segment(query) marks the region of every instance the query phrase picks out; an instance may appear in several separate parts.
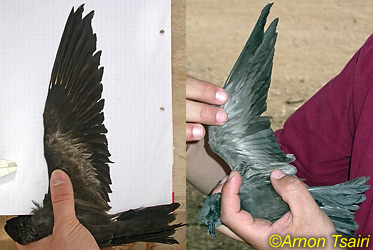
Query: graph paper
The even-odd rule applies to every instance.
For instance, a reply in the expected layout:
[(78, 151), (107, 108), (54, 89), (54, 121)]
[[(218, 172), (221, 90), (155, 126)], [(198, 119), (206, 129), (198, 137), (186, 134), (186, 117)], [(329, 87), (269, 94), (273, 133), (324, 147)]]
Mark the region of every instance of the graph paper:
[[(95, 13), (92, 23), (93, 32), (97, 34), (97, 49), (102, 51), (101, 64), (104, 68), (103, 86), (105, 125), (109, 131), (107, 135), (111, 157), (110, 171), (112, 180), (111, 214), (128, 209), (171, 202), (172, 184), (172, 152), (171, 67), (171, 1), (138, 0), (134, 1), (103, 1), (85, 0), (84, 15), (94, 9)], [(61, 36), (68, 16), (72, 8), (76, 9), (83, 3), (76, 1), (15, 1), (7, 0), (2, 2), (0, 13), (0, 158), (15, 161), (18, 167), (16, 172), (0, 178), (0, 215), (29, 214), (33, 206), (32, 201), (41, 203), (49, 184), (43, 149), (43, 122), (42, 117), (50, 75)]]

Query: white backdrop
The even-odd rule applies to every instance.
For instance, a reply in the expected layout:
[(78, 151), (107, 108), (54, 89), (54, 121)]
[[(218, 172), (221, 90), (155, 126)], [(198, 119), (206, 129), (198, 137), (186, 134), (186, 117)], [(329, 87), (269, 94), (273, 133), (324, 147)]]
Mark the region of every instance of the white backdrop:
[[(172, 183), (172, 126), (171, 93), (171, 0), (160, 1), (144, 0), (109, 1), (85, 0), (84, 16), (94, 9), (93, 30), (97, 35), (97, 49), (102, 50), (101, 63), (104, 68), (103, 78), (105, 105), (105, 124), (108, 130), (109, 151), (112, 155), (110, 160), (116, 163), (111, 164), (112, 191), (111, 198), (112, 213), (118, 212), (131, 208), (171, 202)], [(0, 15), (0, 159), (14, 160), (18, 166), (17, 172), (0, 178), (0, 214), (29, 214), (34, 201), (41, 202), (48, 188), (47, 168), (43, 154), (43, 126), (42, 115), (51, 71), (64, 26), (72, 7), (78, 8), (82, 3), (74, 0), (56, 1), (33, 1), (7, 0), (1, 2)]]

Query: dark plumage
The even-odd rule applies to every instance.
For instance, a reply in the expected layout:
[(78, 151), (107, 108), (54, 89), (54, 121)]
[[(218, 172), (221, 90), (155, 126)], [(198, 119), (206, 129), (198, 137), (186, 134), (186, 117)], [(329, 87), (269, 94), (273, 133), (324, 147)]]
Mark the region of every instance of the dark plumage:
[[(287, 155), (280, 148), (270, 126), (269, 118), (261, 115), (266, 109), (266, 102), (270, 81), (274, 51), (274, 47), (277, 35), (276, 30), (278, 19), (274, 20), (264, 33), (264, 27), (272, 4), (268, 4), (263, 10), (252, 33), (243, 49), (224, 86), (229, 95), (229, 99), (226, 104), (222, 106), (227, 112), (229, 117), (228, 122), (223, 126), (209, 126), (209, 144), (212, 150), (225, 160), (231, 169), (238, 171), (242, 177), (242, 183), (239, 194), (241, 202), (241, 208), (251, 213), (253, 217), (266, 219), (270, 221), (275, 221), (289, 211), (289, 207), (273, 189), (269, 177), (272, 170), (278, 168), (290, 175), (296, 174), (296, 169), (289, 164), (295, 159), (293, 155)], [(354, 211), (359, 208), (358, 204), (365, 200), (364, 192), (371, 187), (366, 185), (369, 177), (361, 177), (344, 183), (332, 186), (316, 187), (309, 187), (308, 189), (319, 206), (330, 218), (339, 232), (352, 236), (358, 225), (354, 220)], [(221, 225), (220, 216), (220, 193), (208, 197), (199, 215), (200, 220), (206, 224), (211, 235), (214, 235), (215, 227)]]
[[(109, 198), (111, 180), (109, 171), (110, 155), (106, 136), (107, 130), (104, 125), (104, 100), (100, 98), (103, 88), (101, 82), (104, 68), (99, 67), (101, 51), (96, 52), (96, 35), (92, 32), (91, 21), (94, 13), (91, 12), (82, 19), (83, 5), (76, 10), (72, 9), (67, 21), (58, 50), (52, 72), (43, 116), (44, 120), (44, 152), (48, 167), (49, 178), (55, 169), (61, 169), (67, 173), (71, 179), (74, 188), (75, 206), (76, 214), (79, 220), (93, 235), (99, 246), (111, 246), (138, 241), (166, 243), (171, 244), (178, 242), (171, 237), (181, 224), (168, 225), (175, 219), (173, 212), (180, 205), (176, 203), (165, 205), (135, 209), (114, 215), (107, 215)], [(37, 204), (31, 215), (16, 217), (6, 222), (5, 229), (14, 240), (21, 244), (36, 241), (51, 234), (53, 226), (53, 212), (49, 190), (43, 201), (43, 206)]]

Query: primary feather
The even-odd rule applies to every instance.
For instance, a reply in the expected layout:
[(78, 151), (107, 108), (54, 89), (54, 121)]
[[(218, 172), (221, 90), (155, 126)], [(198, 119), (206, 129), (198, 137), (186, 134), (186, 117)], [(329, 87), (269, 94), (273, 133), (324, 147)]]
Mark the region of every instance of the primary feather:
[[(107, 130), (104, 125), (104, 101), (101, 97), (103, 87), (101, 82), (103, 74), (103, 68), (99, 66), (100, 62), (101, 51), (96, 52), (96, 36), (91, 29), (92, 11), (82, 19), (83, 5), (76, 10), (72, 9), (66, 24), (57, 53), (51, 76), (43, 117), (44, 121), (44, 152), (48, 167), (49, 178), (55, 169), (61, 169), (69, 175), (74, 189), (75, 208), (77, 217), (82, 224), (92, 233), (99, 246), (113, 246), (138, 241), (167, 243), (172, 244), (177, 242), (172, 236), (177, 228), (183, 224), (168, 225), (175, 219), (173, 212), (179, 205), (175, 203), (171, 204), (136, 209), (114, 215), (109, 215), (109, 197), (111, 180), (109, 171), (110, 155), (106, 136)], [(50, 191), (44, 197), (42, 206), (37, 204), (31, 215), (16, 217), (6, 222), (5, 230), (14, 240), (21, 244), (36, 241), (51, 234), (53, 226), (53, 211), (51, 202)]]
[[(225, 83), (224, 88), (229, 93), (229, 100), (222, 107), (227, 111), (229, 119), (224, 126), (208, 126), (209, 139), (208, 143), (213, 151), (226, 161), (230, 168), (239, 172), (242, 177), (242, 183), (239, 194), (241, 203), (241, 208), (251, 213), (252, 217), (268, 219), (273, 222), (289, 211), (289, 207), (274, 190), (269, 179), (271, 171), (278, 168), (290, 175), (296, 174), (296, 169), (289, 163), (295, 160), (295, 156), (283, 153), (275, 137), (268, 117), (261, 114), (268, 108), (266, 103), (270, 82), (273, 62), (274, 48), (277, 36), (276, 29), (278, 19), (274, 19), (264, 33), (264, 26), (272, 4), (268, 4), (263, 10), (250, 36)], [(364, 192), (371, 187), (366, 185), (369, 177), (361, 177), (351, 181), (333, 186), (317, 187), (308, 188), (319, 207), (330, 217), (335, 226), (337, 231), (353, 236), (353, 232), (358, 228), (358, 224), (354, 221), (354, 211), (358, 209), (358, 204), (365, 200)], [(207, 225), (211, 235), (215, 235), (214, 228), (221, 225), (220, 216), (220, 193), (208, 196), (199, 216), (200, 220)]]

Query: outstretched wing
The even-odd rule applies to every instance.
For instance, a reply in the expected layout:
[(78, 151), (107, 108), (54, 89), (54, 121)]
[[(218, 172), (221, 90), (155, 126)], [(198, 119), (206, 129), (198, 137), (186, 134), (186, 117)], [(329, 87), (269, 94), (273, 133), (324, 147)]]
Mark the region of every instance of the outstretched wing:
[(103, 123), (104, 119), (103, 107), (105, 101), (100, 97), (103, 89), (101, 82), (104, 68), (99, 68), (101, 51), (96, 52), (96, 35), (92, 32), (91, 22), (93, 15), (93, 10), (82, 19), (83, 5), (76, 10), (72, 9), (68, 19), (60, 43), (53, 68), (44, 113), (44, 149), (49, 175), (56, 169), (62, 169), (69, 175), (74, 187), (75, 202), (103, 211), (107, 210), (111, 207), (107, 204), (109, 200), (108, 193), (112, 191), (109, 186), (111, 182), (108, 165), (110, 156), (107, 139), (105, 135), (107, 131)]
[[(227, 123), (223, 126), (210, 126), (208, 130), (209, 134), (209, 144), (214, 152), (223, 158), (231, 168), (235, 168), (239, 165), (250, 165), (250, 167), (262, 167), (268, 168), (269, 165), (285, 165), (295, 159), (292, 155), (287, 155), (280, 149), (276, 139), (270, 126), (270, 121), (268, 117), (260, 115), (267, 109), (266, 101), (269, 88), (273, 62), (274, 48), (277, 36), (276, 27), (279, 19), (275, 19), (264, 33), (264, 27), (272, 4), (268, 4), (262, 11), (250, 37), (244, 47), (224, 86), (229, 95), (229, 100), (222, 107), (227, 111), (229, 119)], [(290, 174), (294, 174), (295, 170), (290, 165), (284, 169)]]

